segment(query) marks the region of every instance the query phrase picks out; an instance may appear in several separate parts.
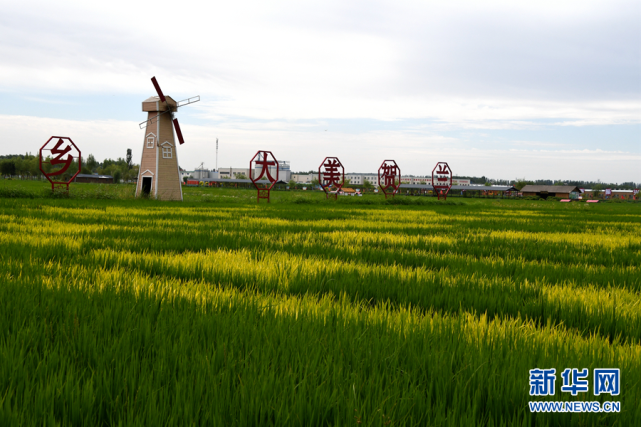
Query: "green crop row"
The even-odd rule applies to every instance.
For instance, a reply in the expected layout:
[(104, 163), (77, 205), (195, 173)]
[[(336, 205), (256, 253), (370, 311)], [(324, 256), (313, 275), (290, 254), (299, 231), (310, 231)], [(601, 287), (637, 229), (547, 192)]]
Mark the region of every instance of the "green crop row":
[(616, 366), (622, 370), (621, 415), (565, 414), (537, 415), (536, 425), (609, 424), (632, 425), (640, 414), (641, 347), (605, 340), (596, 336), (582, 338), (564, 328), (513, 319), (494, 319), (461, 311), (451, 315), (369, 302), (331, 293), (287, 296), (277, 292), (240, 291), (216, 286), (206, 280), (188, 281), (145, 275), (125, 269), (71, 267), (52, 262), (31, 266), (34, 276), (2, 274), (0, 293), (0, 327), (3, 332), (0, 347), (0, 424), (131, 425), (352, 425), (360, 422), (365, 425), (528, 425), (534, 422), (526, 412), (528, 397), (528, 370), (539, 367), (562, 369), (576, 366), (589, 369)]
[[(235, 193), (227, 191), (213, 202), (176, 204), (145, 200), (0, 199), (0, 425), (633, 425), (641, 415), (641, 273), (641, 216), (636, 205), (571, 206), (507, 201), (448, 205), (372, 205), (351, 203), (274, 203), (268, 206), (224, 201)], [(620, 368), (622, 393), (620, 397), (559, 394), (546, 400), (619, 400), (623, 408), (620, 414), (529, 414), (528, 371), (535, 368)]]

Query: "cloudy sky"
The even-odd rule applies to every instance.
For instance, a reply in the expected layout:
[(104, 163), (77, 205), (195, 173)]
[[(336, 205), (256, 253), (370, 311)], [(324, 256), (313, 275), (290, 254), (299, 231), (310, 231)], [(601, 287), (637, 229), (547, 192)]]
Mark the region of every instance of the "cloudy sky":
[(641, 181), (641, 3), (637, 1), (386, 1), (200, 1), (0, 1), (0, 129), (3, 133), (0, 154), (33, 153), (52, 135), (71, 136), (85, 154), (93, 153), (98, 159), (124, 157), (128, 147), (139, 160), (143, 144), (141, 101), (155, 93), (149, 78), (156, 75), (165, 93), (177, 100), (200, 94), (202, 101), (178, 111), (186, 142), (178, 151), (182, 168), (216, 167), (215, 140), (220, 140), (218, 167), (245, 167), (257, 149), (271, 150), (279, 160), (289, 160), (294, 171), (317, 169), (324, 156), (338, 156), (349, 172), (374, 172), (385, 158), (394, 158), (405, 174), (428, 175), (437, 161), (448, 161), (455, 174), (501, 178), (602, 180), (606, 182)]

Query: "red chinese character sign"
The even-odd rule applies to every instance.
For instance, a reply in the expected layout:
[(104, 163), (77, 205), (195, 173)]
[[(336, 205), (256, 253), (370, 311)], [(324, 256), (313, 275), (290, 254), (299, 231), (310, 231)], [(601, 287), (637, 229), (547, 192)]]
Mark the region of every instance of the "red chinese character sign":
[(267, 199), (268, 204), (270, 199), (270, 191), (278, 180), (279, 172), (279, 165), (271, 151), (258, 151), (252, 159), (250, 160), (249, 169), (250, 178), (258, 193), (257, 202), (261, 199)]
[(41, 171), (50, 182), (52, 186), (52, 191), (58, 188), (69, 189), (69, 185), (81, 171), (81, 152), (72, 140), (68, 137), (53, 136), (39, 149), (39, 167)]
[(444, 196), (445, 201), (447, 196), (452, 186), (452, 172), (449, 166), (446, 162), (438, 162), (432, 172), (432, 185), (440, 201), (440, 195)]
[(340, 161), (337, 157), (326, 157), (319, 167), (318, 178), (319, 182), (325, 193), (327, 198), (331, 197), (336, 198), (338, 193), (344, 184), (344, 168)]
[(385, 198), (392, 197), (397, 193), (400, 185), (401, 171), (399, 167), (394, 160), (385, 160), (378, 169), (378, 176), (379, 186), (384, 194)]

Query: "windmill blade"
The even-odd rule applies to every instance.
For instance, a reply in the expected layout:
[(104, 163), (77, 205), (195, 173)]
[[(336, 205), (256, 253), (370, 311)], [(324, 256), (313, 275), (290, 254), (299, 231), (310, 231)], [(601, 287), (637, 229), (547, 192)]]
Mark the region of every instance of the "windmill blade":
[(175, 117), (173, 120), (173, 124), (176, 132), (176, 134), (181, 145), (184, 144), (184, 139), (181, 130), (179, 126), (178, 121)]
[(180, 107), (194, 103), (200, 101), (200, 96), (195, 96), (184, 100), (182, 100), (177, 103), (177, 108)]
[(166, 102), (166, 99), (155, 77), (155, 76), (151, 78), (151, 80), (154, 86), (157, 93), (158, 93), (159, 97), (162, 102)]
[(167, 110), (153, 117), (152, 118), (142, 122), (139, 125), (140, 129), (145, 129), (148, 124), (152, 124), (156, 123), (159, 119), (160, 116), (166, 113), (170, 112), (170, 110)]

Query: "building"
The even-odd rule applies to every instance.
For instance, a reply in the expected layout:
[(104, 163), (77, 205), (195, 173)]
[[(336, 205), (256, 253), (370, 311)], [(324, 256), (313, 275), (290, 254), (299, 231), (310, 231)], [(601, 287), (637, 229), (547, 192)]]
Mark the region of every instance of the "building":
[[(378, 186), (379, 182), (377, 173), (345, 173), (345, 180), (351, 185), (355, 185), (362, 186), (367, 181), (374, 186)], [(431, 177), (421, 176), (416, 177), (412, 176), (401, 176), (401, 184), (419, 185), (424, 184), (431, 185), (432, 181)], [(299, 184), (311, 184), (312, 179), (318, 179), (318, 174), (293, 174), (292, 179)], [(468, 179), (455, 179), (453, 181), (453, 185), (471, 185), (471, 181)]]
[[(401, 176), (401, 184), (425, 184), (432, 185), (432, 176), (420, 176), (416, 177), (412, 176)], [(470, 179), (462, 179), (452, 178), (452, 185), (468, 186), (472, 184)]]
[(566, 186), (544, 185), (527, 185), (521, 189), (521, 192), (524, 197), (531, 196), (537, 196), (542, 198), (553, 197), (574, 199), (578, 199), (581, 192), (579, 188), (575, 186)]
[(249, 177), (249, 168), (236, 168), (231, 167), (227, 168), (219, 168), (218, 173), (218, 179), (238, 179), (243, 176), (248, 179)]
[[(236, 168), (230, 167), (228, 168), (220, 168), (218, 172), (210, 172), (210, 178), (221, 179), (242, 179), (242, 177), (250, 179), (249, 168)], [(277, 177), (277, 181), (288, 182), (292, 179), (289, 161), (278, 161), (279, 165), (278, 170), (278, 176), (276, 176), (276, 167), (271, 165), (268, 169), (271, 176)], [(254, 169), (254, 176), (259, 176), (261, 171), (260, 169)], [(217, 176), (211, 176), (211, 173), (217, 173)]]
[(634, 190), (611, 190), (611, 199), (632, 200), (634, 200), (636, 195), (638, 194), (638, 190), (636, 194), (635, 195)]
[(608, 200), (612, 199), (629, 200), (634, 200), (638, 195), (638, 189), (636, 194), (634, 190), (611, 190), (611, 194), (607, 195), (605, 189), (598, 190), (588, 189), (581, 189), (582, 193), (582, 199), (603, 199)]
[(378, 174), (361, 174), (349, 173), (345, 175), (346, 181), (349, 180), (350, 185), (364, 185), (366, 181), (373, 185), (373, 186), (377, 186), (379, 182), (378, 179)]
[(278, 161), (279, 165), (278, 181), (289, 182), (291, 179), (291, 174), (290, 161)]
[(79, 183), (95, 183), (114, 184), (113, 177), (108, 175), (88, 174), (78, 174), (74, 180), (74, 182)]
[(161, 102), (159, 97), (151, 97), (142, 102), (142, 110), (148, 113), (146, 129), (143, 144), (142, 155), (136, 189), (136, 197), (149, 196), (164, 200), (183, 200), (180, 169), (179, 169), (172, 120), (172, 114), (161, 114), (168, 112), (172, 113), (177, 111), (177, 104), (171, 97), (166, 96), (166, 102)]
[(317, 179), (317, 175), (309, 174), (291, 174), (291, 179), (295, 181), (298, 184), (307, 184), (311, 185), (313, 179)]

